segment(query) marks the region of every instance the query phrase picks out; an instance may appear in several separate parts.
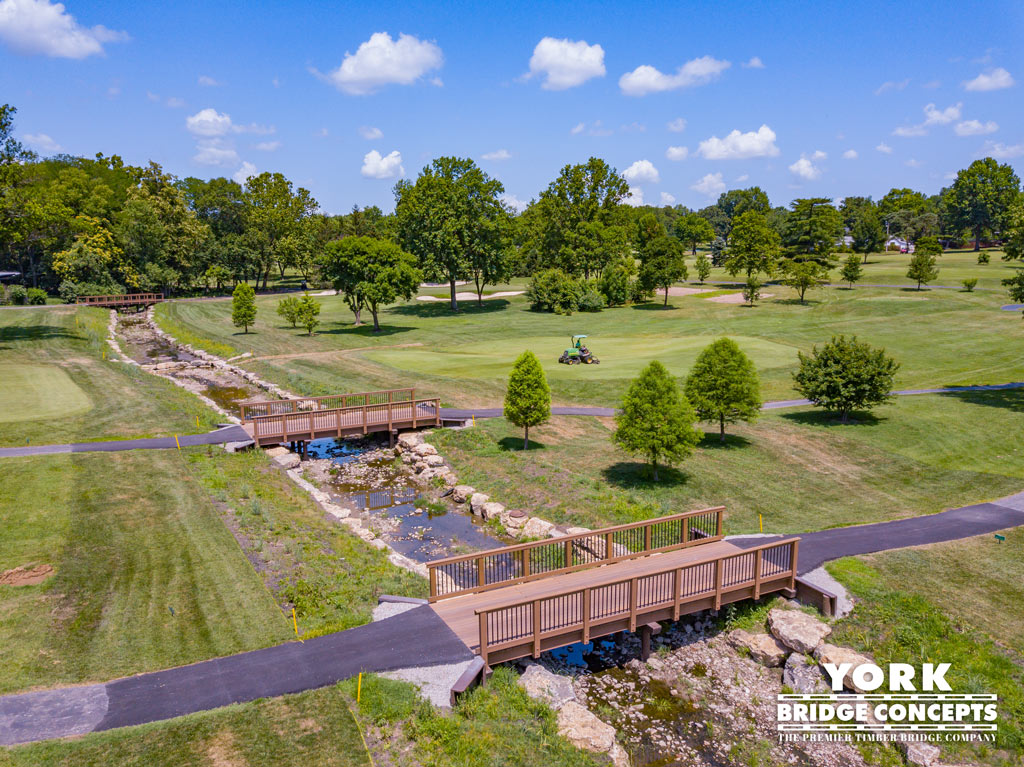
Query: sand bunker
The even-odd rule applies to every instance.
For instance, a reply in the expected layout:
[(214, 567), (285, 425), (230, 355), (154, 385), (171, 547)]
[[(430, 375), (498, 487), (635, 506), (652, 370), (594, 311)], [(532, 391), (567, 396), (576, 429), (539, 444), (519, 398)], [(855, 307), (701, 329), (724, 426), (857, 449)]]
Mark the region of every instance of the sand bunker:
[[(525, 291), (504, 291), (482, 296), (483, 300), (487, 300), (519, 295), (525, 293)], [(426, 296), (417, 296), (417, 300), (431, 302), (446, 302), (450, 301), (450, 297)], [(468, 301), (477, 299), (477, 294), (470, 292), (456, 292), (456, 299), (460, 301)]]
[[(668, 293), (669, 296), (685, 296), (699, 293), (710, 292), (715, 288), (703, 288), (681, 287), (670, 287)], [(664, 291), (660, 290), (656, 292), (663, 297)]]
[[(704, 300), (712, 302), (724, 304), (732, 304), (736, 305), (745, 303), (742, 292), (728, 294), (710, 297)], [(764, 293), (760, 295), (760, 299), (772, 298), (774, 294), (768, 293)]]
[(0, 573), (0, 585), (18, 586), (35, 585), (41, 583), (54, 573), (54, 568), (50, 565), (45, 564), (33, 566), (21, 566)]

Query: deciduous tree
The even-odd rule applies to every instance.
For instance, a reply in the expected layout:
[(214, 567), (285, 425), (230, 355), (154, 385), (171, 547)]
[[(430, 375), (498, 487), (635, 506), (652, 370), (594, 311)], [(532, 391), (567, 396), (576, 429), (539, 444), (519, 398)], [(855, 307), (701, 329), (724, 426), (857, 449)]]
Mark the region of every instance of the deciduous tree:
[(697, 244), (704, 242), (711, 242), (715, 236), (714, 229), (709, 221), (697, 213), (689, 213), (676, 221), (674, 231), (675, 236), (685, 245), (691, 248), (692, 255), (696, 255)]
[(927, 284), (935, 280), (939, 273), (935, 257), (926, 253), (915, 253), (911, 259), (906, 276), (911, 279), (917, 281), (917, 289), (920, 290), (923, 284)]
[(775, 270), (779, 252), (780, 237), (768, 224), (763, 214), (752, 210), (739, 215), (732, 230), (731, 241), (725, 256), (725, 267), (732, 277), (743, 272), (748, 278), (762, 273), (771, 276)]
[(504, 402), (504, 415), (507, 420), (518, 427), (524, 428), (523, 450), (529, 449), (529, 427), (546, 423), (550, 417), (550, 390), (541, 364), (532, 351), (526, 350), (516, 360), (509, 378), (508, 386)]
[(849, 287), (852, 289), (854, 284), (862, 278), (863, 270), (861, 263), (860, 258), (857, 254), (850, 254), (845, 261), (840, 275), (842, 280), (848, 283)]
[(855, 338), (834, 337), (820, 349), (814, 347), (808, 356), (799, 351), (799, 368), (793, 375), (795, 388), (814, 404), (839, 414), (844, 424), (853, 410), (867, 410), (892, 398), (893, 379), (900, 365), (885, 354), (884, 349), (875, 349)]
[(702, 351), (695, 362), (685, 383), (685, 395), (695, 409), (698, 418), (702, 421), (717, 421), (720, 428), (720, 441), (725, 442), (725, 424), (740, 421), (751, 421), (757, 418), (762, 404), (758, 374), (752, 362), (732, 339), (722, 338), (712, 343)]
[(298, 298), (294, 296), (289, 296), (279, 300), (276, 312), (278, 315), (290, 323), (293, 328), (297, 327), (299, 319), (299, 313), (300, 303)]
[(669, 289), (674, 282), (687, 279), (687, 270), (683, 248), (677, 239), (662, 235), (649, 243), (641, 253), (641, 265), (638, 279), (644, 288), (652, 290), (657, 288), (665, 290), (663, 305), (667, 305)]
[(1009, 164), (1000, 164), (992, 157), (974, 161), (967, 169), (959, 171), (953, 185), (944, 193), (944, 202), (951, 222), (957, 229), (970, 229), (974, 238), (974, 250), (979, 250), (982, 237), (988, 232), (1000, 232), (1006, 227), (1011, 207), (1020, 201), (1020, 179)]
[(314, 330), (320, 323), (319, 317), (321, 310), (321, 304), (318, 302), (307, 293), (305, 293), (302, 298), (297, 301), (297, 321), (307, 330), (307, 334), (311, 336)]
[(801, 303), (805, 301), (805, 294), (807, 290), (822, 287), (828, 283), (828, 270), (815, 260), (789, 262), (784, 269), (782, 283), (792, 288), (798, 292)]
[(233, 292), (232, 305), (232, 321), (235, 327), (243, 327), (246, 335), (250, 326), (254, 325), (257, 312), (255, 301), (255, 291), (248, 283), (243, 282), (238, 284)]
[(695, 263), (695, 268), (699, 283), (704, 285), (711, 273), (712, 265), (710, 260), (705, 253), (702, 253), (697, 256)]

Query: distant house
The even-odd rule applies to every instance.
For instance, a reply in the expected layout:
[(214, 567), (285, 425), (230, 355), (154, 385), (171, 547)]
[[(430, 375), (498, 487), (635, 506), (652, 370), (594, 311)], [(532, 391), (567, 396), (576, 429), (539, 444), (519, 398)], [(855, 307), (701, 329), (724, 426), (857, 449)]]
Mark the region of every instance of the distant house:
[(886, 250), (896, 250), (902, 253), (913, 253), (915, 249), (914, 244), (907, 241), (901, 237), (891, 236), (886, 240), (885, 247)]
[(0, 283), (9, 282), (16, 280), (22, 276), (20, 272), (16, 271), (0, 271)]

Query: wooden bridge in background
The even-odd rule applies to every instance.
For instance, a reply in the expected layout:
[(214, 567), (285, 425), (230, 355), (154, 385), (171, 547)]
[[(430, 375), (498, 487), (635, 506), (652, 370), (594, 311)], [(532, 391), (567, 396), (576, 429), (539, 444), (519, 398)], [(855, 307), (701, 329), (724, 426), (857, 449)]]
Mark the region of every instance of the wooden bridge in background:
[(780, 540), (745, 550), (722, 540), (722, 506), (582, 533), (437, 560), (428, 563), (431, 603), (435, 612), (487, 665), (528, 656), (537, 657), (544, 651), (667, 620), (678, 620), (680, 616), (775, 592), (795, 596), (798, 538)]
[(392, 435), (399, 430), (441, 425), (441, 411), (439, 398), (416, 399), (414, 388), (281, 400), (251, 401), (240, 405), (242, 425), (258, 447), (295, 442), (304, 444), (316, 439), (362, 435), (379, 432), (385, 432)]
[(78, 297), (77, 304), (84, 305), (119, 309), (133, 307), (143, 309), (165, 300), (162, 293), (137, 293), (135, 294), (95, 295)]

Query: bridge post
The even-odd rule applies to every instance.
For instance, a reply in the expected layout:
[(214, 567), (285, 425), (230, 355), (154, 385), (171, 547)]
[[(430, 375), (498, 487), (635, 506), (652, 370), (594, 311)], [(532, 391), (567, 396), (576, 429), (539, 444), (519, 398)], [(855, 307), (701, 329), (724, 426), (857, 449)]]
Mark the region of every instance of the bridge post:
[(645, 662), (649, 659), (651, 651), (651, 637), (652, 631), (649, 624), (645, 624), (640, 627), (640, 634), (641, 644), (640, 657), (641, 661)]

